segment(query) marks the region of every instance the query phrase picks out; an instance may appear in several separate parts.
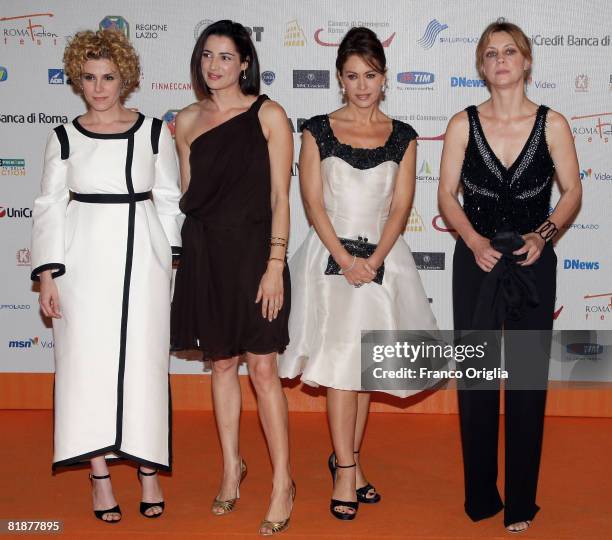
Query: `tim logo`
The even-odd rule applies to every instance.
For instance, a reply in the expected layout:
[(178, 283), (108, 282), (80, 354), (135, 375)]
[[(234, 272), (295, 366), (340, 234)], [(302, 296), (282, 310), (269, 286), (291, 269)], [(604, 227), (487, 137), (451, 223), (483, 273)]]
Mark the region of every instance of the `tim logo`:
[(417, 42), (422, 48), (427, 49), (432, 48), (435, 43), (437, 36), (444, 30), (448, 28), (447, 24), (441, 24), (438, 20), (434, 19), (429, 22), (429, 23), (423, 35)]
[(60, 68), (52, 68), (48, 70), (48, 84), (64, 84), (64, 70)]
[(418, 85), (431, 84), (435, 81), (435, 76), (433, 73), (425, 72), (411, 71), (413, 72), (402, 72), (397, 74), (397, 82), (404, 84)]
[(115, 30), (124, 33), (129, 39), (129, 24), (126, 19), (121, 16), (110, 15), (105, 17), (100, 21), (99, 26), (100, 30)]

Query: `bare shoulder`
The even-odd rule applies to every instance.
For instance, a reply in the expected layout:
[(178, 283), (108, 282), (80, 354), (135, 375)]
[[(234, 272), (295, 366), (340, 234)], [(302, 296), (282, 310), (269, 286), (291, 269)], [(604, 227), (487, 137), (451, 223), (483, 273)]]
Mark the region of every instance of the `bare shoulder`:
[(180, 123), (184, 125), (189, 124), (189, 122), (194, 120), (202, 111), (200, 104), (196, 102), (189, 105), (184, 108), (177, 113), (176, 120), (177, 124)]
[(284, 109), (278, 102), (268, 99), (262, 103), (259, 112), (259, 116), (263, 123), (270, 126), (280, 122), (287, 123), (287, 116)]
[(546, 124), (547, 122), (547, 128), (550, 134), (556, 131), (564, 131), (569, 129), (569, 124), (567, 120), (564, 115), (553, 109), (549, 109), (547, 113)]
[(461, 142), (466, 146), (469, 135), (469, 120), (467, 111), (463, 110), (453, 115), (448, 123), (445, 136), (445, 145), (448, 141), (457, 142)]

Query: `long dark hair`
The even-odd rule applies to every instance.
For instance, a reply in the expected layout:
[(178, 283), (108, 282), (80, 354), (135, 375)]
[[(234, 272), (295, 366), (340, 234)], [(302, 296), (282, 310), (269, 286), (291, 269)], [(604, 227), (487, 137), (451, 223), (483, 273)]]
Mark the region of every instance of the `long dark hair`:
[(192, 82), (196, 94), (200, 99), (211, 97), (211, 92), (205, 82), (201, 67), (201, 59), (206, 41), (210, 35), (224, 36), (232, 39), (240, 57), (240, 62), (249, 62), (245, 72), (246, 78), (241, 75), (239, 79), (240, 88), (243, 94), (258, 96), (260, 91), (260, 75), (258, 58), (255, 47), (248, 32), (244, 26), (239, 23), (229, 20), (220, 20), (206, 27), (197, 40), (192, 54), (190, 66)]

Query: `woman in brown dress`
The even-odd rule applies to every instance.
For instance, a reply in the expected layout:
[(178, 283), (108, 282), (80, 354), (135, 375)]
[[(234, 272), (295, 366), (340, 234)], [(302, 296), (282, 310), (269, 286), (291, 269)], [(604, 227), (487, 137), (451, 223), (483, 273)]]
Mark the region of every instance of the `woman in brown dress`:
[(240, 355), (245, 355), (250, 377), (257, 394), (259, 412), (273, 465), (273, 488), (268, 512), (260, 528), (260, 534), (270, 535), (287, 529), (295, 492), (289, 466), (287, 423), (287, 403), (277, 374), (276, 354), (284, 350), (289, 341), (287, 326), (290, 304), (290, 283), (285, 258), (289, 227), (289, 188), (293, 141), (286, 114), (280, 105), (259, 94), (259, 69), (256, 51), (246, 29), (238, 23), (225, 20), (210, 24), (197, 40), (191, 60), (192, 76), (196, 90), (204, 98), (179, 112), (176, 121), (176, 139), (181, 168), (182, 197), (181, 208), (186, 217), (182, 232), (183, 252), (176, 278), (171, 328), (173, 346), (178, 349), (199, 349), (212, 363), (212, 384), (214, 408), (224, 460), (224, 472), (220, 490), (212, 505), (213, 514), (223, 515), (233, 510), (239, 497), (239, 486), (246, 473), (246, 465), (239, 452), (239, 425), (241, 398), (238, 369)]

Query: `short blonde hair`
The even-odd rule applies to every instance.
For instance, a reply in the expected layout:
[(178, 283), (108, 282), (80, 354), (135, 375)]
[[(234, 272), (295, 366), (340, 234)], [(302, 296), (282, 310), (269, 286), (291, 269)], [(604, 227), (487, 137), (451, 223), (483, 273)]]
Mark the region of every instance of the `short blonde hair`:
[(139, 86), (140, 78), (140, 64), (138, 56), (134, 48), (125, 35), (119, 31), (106, 29), (104, 30), (79, 32), (71, 39), (64, 52), (63, 60), (66, 73), (75, 88), (82, 94), (81, 74), (84, 64), (89, 60), (106, 59), (112, 61), (118, 68), (123, 84), (120, 96), (124, 99)]
[(484, 80), (485, 78), (483, 69), (484, 57), (485, 52), (492, 34), (500, 32), (508, 33), (512, 38), (520, 52), (529, 62), (529, 67), (525, 72), (525, 80), (528, 80), (531, 75), (531, 68), (533, 59), (531, 43), (529, 39), (520, 27), (513, 23), (507, 22), (502, 19), (498, 20), (488, 25), (483, 32), (478, 42), (476, 49), (476, 67), (480, 77)]

